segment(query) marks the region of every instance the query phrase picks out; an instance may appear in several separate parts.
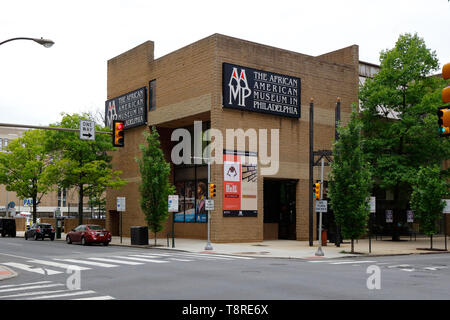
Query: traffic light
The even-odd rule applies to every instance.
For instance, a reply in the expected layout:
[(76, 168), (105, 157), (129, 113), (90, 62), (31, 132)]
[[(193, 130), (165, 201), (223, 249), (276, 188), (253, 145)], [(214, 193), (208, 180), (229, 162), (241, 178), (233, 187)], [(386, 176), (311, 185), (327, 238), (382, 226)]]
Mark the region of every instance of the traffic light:
[(113, 120), (113, 146), (118, 147), (124, 147), (124, 130), (125, 126), (124, 121), (118, 120)]
[(216, 185), (211, 183), (210, 186), (210, 198), (215, 197), (216, 195)]
[(449, 136), (450, 134), (450, 106), (439, 107), (437, 113), (438, 117), (439, 131), (440, 136)]
[[(450, 86), (448, 86), (442, 90), (442, 101), (445, 103), (449, 103), (450, 101)], [(448, 63), (444, 65), (442, 69), (442, 75), (443, 79), (447, 80), (450, 79), (450, 63)]]
[(314, 195), (316, 199), (319, 199), (320, 197), (320, 187), (321, 189), (320, 183), (315, 183), (314, 186)]
[[(438, 109), (437, 113), (438, 117), (439, 131), (440, 136), (450, 136), (450, 106), (444, 106), (439, 108)], [(442, 90), (442, 101), (445, 103), (450, 103), (450, 86), (448, 86)], [(446, 80), (450, 79), (450, 63), (448, 63), (443, 66), (442, 71), (442, 77)]]

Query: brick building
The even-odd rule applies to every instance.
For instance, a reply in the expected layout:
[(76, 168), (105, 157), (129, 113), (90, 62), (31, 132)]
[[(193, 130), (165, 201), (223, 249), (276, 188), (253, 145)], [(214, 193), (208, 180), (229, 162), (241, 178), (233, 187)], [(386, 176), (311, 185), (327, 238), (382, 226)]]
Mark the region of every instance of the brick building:
[[(181, 140), (172, 141), (174, 130), (183, 128), (192, 133), (209, 129), (218, 130), (226, 141), (227, 129), (242, 130), (250, 135), (255, 132), (258, 140), (267, 141), (267, 154), (274, 150), (271, 137), (277, 138), (279, 161), (273, 157), (271, 165), (277, 169), (270, 173), (268, 162), (260, 162), (265, 151), (259, 142), (256, 146), (249, 143), (228, 150), (225, 140), (223, 146), (224, 154), (231, 154), (223, 164), (215, 163), (211, 164), (211, 182), (217, 186), (214, 209), (211, 213), (211, 242), (236, 242), (287, 239), (308, 240), (310, 231), (309, 204), (309, 135), (310, 99), (314, 98), (314, 150), (331, 150), (335, 135), (335, 110), (337, 98), (341, 100), (341, 119), (345, 124), (349, 119), (352, 103), (358, 103), (359, 63), (358, 46), (354, 45), (318, 56), (311, 56), (222, 35), (215, 34), (154, 60), (154, 42), (148, 41), (109, 60), (107, 66), (107, 94), (106, 109), (107, 123), (110, 119), (140, 115), (141, 119), (129, 120), (125, 133), (125, 146), (113, 152), (113, 168), (123, 171), (121, 177), (130, 182), (119, 190), (107, 190), (107, 227), (115, 234), (119, 233), (120, 221), (116, 206), (116, 197), (126, 197), (126, 209), (122, 220), (123, 236), (129, 235), (131, 226), (145, 225), (144, 216), (139, 206), (139, 171), (135, 158), (140, 156), (138, 145), (144, 142), (143, 132), (154, 126), (158, 129), (166, 159), (171, 162), (172, 175), (171, 180), (176, 187), (180, 202), (180, 211), (170, 217), (163, 232), (159, 236), (164, 237), (174, 229), (176, 237), (207, 239), (207, 221), (202, 202), (208, 177), (206, 163), (176, 164), (171, 157), (172, 150)], [(192, 157), (205, 143), (198, 140), (199, 144), (192, 143)], [(314, 167), (314, 180), (320, 179), (319, 167)], [(233, 195), (233, 182), (241, 189)], [(313, 217), (313, 232), (316, 237), (316, 218)], [(233, 164), (237, 164), (237, 181), (235, 175)], [(241, 155), (249, 156), (246, 163)], [(328, 166), (324, 176), (326, 181), (328, 174)], [(229, 178), (230, 167), (234, 176)], [(264, 128), (268, 134), (265, 140)]]

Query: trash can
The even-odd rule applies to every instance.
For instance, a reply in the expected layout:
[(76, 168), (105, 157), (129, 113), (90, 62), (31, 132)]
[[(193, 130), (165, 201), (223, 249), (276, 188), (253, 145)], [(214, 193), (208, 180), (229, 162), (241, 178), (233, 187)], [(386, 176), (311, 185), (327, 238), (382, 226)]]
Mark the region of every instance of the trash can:
[(131, 245), (148, 245), (148, 227), (144, 226), (132, 226), (131, 229)]
[(16, 237), (16, 223), (14, 218), (1, 218), (0, 221), (0, 233), (2, 237), (6, 237), (4, 236), (8, 235), (11, 237)]
[(328, 230), (324, 229), (323, 228), (321, 237), (322, 241), (322, 246), (327, 246), (327, 231)]

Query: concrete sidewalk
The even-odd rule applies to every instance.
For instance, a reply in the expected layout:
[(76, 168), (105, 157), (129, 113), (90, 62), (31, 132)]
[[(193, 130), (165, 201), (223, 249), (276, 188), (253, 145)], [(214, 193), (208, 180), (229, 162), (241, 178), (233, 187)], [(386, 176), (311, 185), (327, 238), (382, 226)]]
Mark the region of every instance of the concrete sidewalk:
[[(314, 241), (314, 246), (310, 247), (308, 241), (282, 240), (274, 240), (258, 242), (244, 243), (212, 243), (213, 250), (209, 251), (205, 250), (207, 240), (175, 238), (175, 247), (172, 247), (172, 239), (170, 238), (168, 244), (167, 239), (161, 238), (157, 240), (157, 247), (154, 246), (154, 239), (149, 239), (149, 245), (131, 245), (131, 239), (127, 237), (123, 237), (121, 242), (121, 238), (115, 235), (109, 245), (176, 250), (198, 253), (211, 253), (237, 255), (260, 257), (285, 258), (299, 258), (303, 259), (324, 258), (339, 258), (357, 256), (403, 255), (408, 254), (449, 253), (450, 251), (443, 251), (445, 247), (444, 236), (437, 236), (433, 237), (433, 248), (441, 250), (429, 250), (430, 246), (430, 237), (417, 237), (417, 239), (406, 237), (402, 237), (400, 241), (391, 241), (389, 236), (379, 240), (371, 239), (371, 253), (369, 253), (369, 239), (362, 239), (355, 241), (355, 254), (351, 254), (351, 245), (350, 240), (345, 240), (341, 246), (337, 247), (332, 243), (328, 243), (327, 246), (322, 246), (324, 257), (319, 257), (315, 256), (318, 246), (318, 241)], [(17, 231), (17, 237), (23, 237), (23, 231)], [(61, 238), (56, 241), (65, 241), (65, 235), (63, 232)], [(450, 242), (450, 236), (447, 240)]]

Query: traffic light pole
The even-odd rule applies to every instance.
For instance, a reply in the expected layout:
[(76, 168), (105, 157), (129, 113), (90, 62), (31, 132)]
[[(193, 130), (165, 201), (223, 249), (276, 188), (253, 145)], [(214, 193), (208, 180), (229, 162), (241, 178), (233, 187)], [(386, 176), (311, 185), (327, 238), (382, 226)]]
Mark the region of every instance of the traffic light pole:
[[(211, 217), (210, 210), (206, 210), (208, 211), (208, 231), (207, 229), (208, 237), (207, 243), (205, 249), (206, 250), (213, 250), (213, 248), (210, 241), (210, 225)], [(208, 187), (209, 187), (211, 182), (210, 177), (210, 158), (208, 158)], [(210, 198), (210, 197), (211, 196), (207, 197)]]
[[(318, 237), (319, 239), (319, 243), (318, 248), (315, 254), (315, 256), (324, 256), (324, 254), (321, 247), (322, 247), (322, 211), (320, 211), (319, 214), (319, 233)], [(324, 159), (322, 156), (321, 161), (321, 171), (320, 190), (320, 198), (322, 201), (323, 195), (323, 181), (324, 163)], [(318, 200), (317, 198), (316, 201)]]

